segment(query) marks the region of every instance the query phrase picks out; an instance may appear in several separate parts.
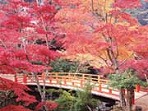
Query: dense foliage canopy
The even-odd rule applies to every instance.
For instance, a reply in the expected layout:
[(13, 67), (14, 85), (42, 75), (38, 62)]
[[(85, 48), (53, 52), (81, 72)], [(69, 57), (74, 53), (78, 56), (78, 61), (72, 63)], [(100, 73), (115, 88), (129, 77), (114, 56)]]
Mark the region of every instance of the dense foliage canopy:
[[(142, 22), (143, 26), (139, 24), (138, 20), (128, 12), (134, 12), (138, 8), (137, 13), (140, 9), (145, 14), (145, 9), (147, 2), (146, 0), (141, 2), (140, 0), (60, 0), (0, 0), (0, 69), (0, 73), (5, 74), (15, 74), (19, 73), (28, 74), (34, 74), (34, 76), (43, 72), (51, 70), (51, 61), (59, 57), (73, 61), (78, 61), (81, 63), (79, 65), (87, 63), (100, 69), (102, 74), (112, 74), (110, 73), (120, 74), (129, 68), (134, 69), (139, 77), (143, 78), (148, 76), (148, 44), (148, 30), (147, 26), (145, 22), (145, 15), (142, 19), (144, 22)], [(35, 98), (31, 96), (25, 92), (29, 90), (27, 87), (2, 78), (0, 78), (0, 89), (3, 92), (12, 91), (16, 97), (16, 102), (23, 101), (23, 104), (28, 103), (28, 104), (35, 101)], [(38, 83), (38, 88), (41, 95), (45, 95), (44, 91), (42, 92), (41, 88)], [(9, 107), (15, 107), (12, 105), (7, 104), (6, 109)], [(41, 105), (45, 106), (46, 101), (42, 101)], [(141, 21), (141, 17), (138, 16), (139, 20)], [(14, 106), (19, 108), (22, 106)], [(141, 5), (143, 8), (139, 8)], [(56, 104), (54, 104), (55, 109)]]

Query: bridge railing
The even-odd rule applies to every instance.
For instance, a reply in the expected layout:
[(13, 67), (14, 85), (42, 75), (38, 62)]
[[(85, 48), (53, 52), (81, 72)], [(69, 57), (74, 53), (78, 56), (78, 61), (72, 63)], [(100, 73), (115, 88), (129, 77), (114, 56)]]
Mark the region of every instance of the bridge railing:
[[(90, 74), (77, 73), (59, 72), (52, 72), (48, 73), (43, 73), (39, 75), (37, 75), (37, 79), (39, 80), (41, 86), (42, 84), (43, 86), (44, 80), (47, 86), (55, 86), (67, 88), (78, 88), (82, 89), (86, 84), (86, 83), (90, 82), (93, 86), (93, 87), (92, 91), (96, 92), (100, 94), (107, 94), (113, 96), (119, 96), (119, 91), (108, 86), (108, 82), (110, 82), (106, 79), (100, 77), (102, 76), (98, 75)], [(27, 74), (29, 75), (24, 74), (20, 74), (12, 75), (11, 76), (7, 74), (0, 74), (0, 76), (5, 78), (10, 79), (16, 82), (23, 84), (29, 85), (36, 84), (36, 80), (34, 76), (35, 75)], [(139, 92), (140, 91), (136, 89), (135, 91)]]
[[(48, 85), (58, 85), (68, 87), (78, 88), (82, 89), (86, 84), (86, 83), (90, 82), (91, 83), (93, 87), (92, 91), (94, 91), (107, 94), (114, 95), (118, 95), (118, 90), (110, 88), (107, 84), (108, 84), (108, 80), (106, 79), (101, 78), (99, 75), (90, 74), (76, 73), (59, 72), (52, 72), (45, 74), (45, 73), (38, 75), (37, 74), (38, 81), (39, 79), (40, 84), (43, 84), (43, 80), (45, 80), (47, 86)], [(33, 75), (17, 74), (15, 77), (16, 82), (22, 83), (25, 84), (29, 84), (36, 83), (36, 81)]]

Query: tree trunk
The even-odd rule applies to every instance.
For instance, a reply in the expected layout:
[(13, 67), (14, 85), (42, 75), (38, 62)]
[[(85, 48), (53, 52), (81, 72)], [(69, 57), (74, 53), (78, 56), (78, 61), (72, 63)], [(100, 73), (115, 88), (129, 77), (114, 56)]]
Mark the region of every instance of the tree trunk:
[[(39, 78), (38, 80), (37, 74), (33, 73), (34, 76), (37, 84), (37, 88), (41, 97), (41, 102), (45, 102), (46, 100), (45, 95), (45, 89), (44, 90), (44, 91), (42, 91), (42, 87), (40, 85)], [(44, 111), (48, 111), (48, 108), (45, 106), (43, 107)], [(43, 88), (45, 88), (45, 79), (44, 81), (43, 79), (44, 84)]]
[(131, 89), (127, 89), (127, 102), (126, 111), (132, 111), (132, 103), (134, 95), (134, 88), (129, 88)]
[(123, 88), (121, 88), (120, 90), (119, 88), (119, 93), (120, 101), (120, 105), (124, 111), (126, 109), (126, 105), (125, 96), (125, 92)]

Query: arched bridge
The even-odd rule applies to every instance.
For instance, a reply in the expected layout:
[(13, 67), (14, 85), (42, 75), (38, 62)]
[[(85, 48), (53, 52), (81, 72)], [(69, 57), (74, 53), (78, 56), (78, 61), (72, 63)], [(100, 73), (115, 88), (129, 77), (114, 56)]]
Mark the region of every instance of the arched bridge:
[[(36, 80), (37, 78), (38, 80), (40, 85), (44, 85), (45, 84), (47, 86), (62, 88), (77, 90), (78, 89), (83, 89), (83, 88), (88, 81), (93, 85), (92, 94), (109, 98), (117, 100), (119, 100), (119, 91), (108, 86), (108, 80), (106, 79), (101, 78), (99, 75), (90, 74), (74, 73), (55, 72), (54, 72), (46, 74), (45, 73), (36, 76), (36, 79), (34, 75), (30, 75), (20, 74), (15, 75), (9, 74), (0, 74), (0, 77), (6, 78), (19, 83), (27, 85), (37, 85), (37, 81)], [(148, 93), (148, 91), (146, 90), (142, 91), (141, 89), (140, 91), (138, 87), (135, 90), (135, 100), (139, 98)]]

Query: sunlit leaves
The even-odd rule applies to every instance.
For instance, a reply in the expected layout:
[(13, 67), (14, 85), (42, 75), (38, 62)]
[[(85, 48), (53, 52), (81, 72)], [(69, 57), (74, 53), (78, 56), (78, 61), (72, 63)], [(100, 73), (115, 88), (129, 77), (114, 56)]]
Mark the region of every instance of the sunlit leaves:
[(148, 70), (147, 69), (148, 65), (148, 61), (146, 59), (144, 60), (145, 59), (141, 60), (136, 60), (133, 59), (126, 61), (122, 66), (121, 68), (125, 70), (126, 69), (130, 68), (135, 70), (136, 71), (138, 76), (141, 78), (146, 78), (143, 76), (148, 75)]
[[(138, 20), (137, 22), (136, 18), (132, 17), (130, 14), (123, 12), (119, 10), (114, 10), (110, 11), (110, 14), (114, 17), (115, 17), (116, 20), (120, 23), (122, 23), (126, 25), (126, 24), (129, 25), (127, 24), (132, 25), (137, 25), (138, 24)], [(117, 23), (117, 22), (116, 21), (116, 23)]]
[(133, 8), (138, 7), (142, 4), (140, 4), (140, 0), (116, 0), (114, 4), (115, 7), (124, 8), (124, 9), (129, 8)]
[(99, 12), (104, 15), (105, 14), (111, 11), (113, 7), (112, 4), (113, 6), (114, 0), (98, 0), (98, 4), (97, 9), (99, 9)]
[(148, 57), (148, 47), (146, 43), (148, 42), (148, 35), (147, 37), (148, 33), (148, 29), (147, 26), (140, 26), (142, 27), (138, 27), (138, 33), (135, 33), (135, 39), (136, 39), (133, 44), (133, 47), (132, 48), (137, 56), (141, 59), (147, 59)]
[[(63, 23), (60, 26), (64, 27), (64, 30), (66, 34), (66, 38), (64, 38), (64, 46), (66, 50), (65, 52), (68, 58), (80, 60), (82, 62), (87, 62), (91, 63), (93, 56), (99, 65), (95, 65), (102, 68), (104, 73), (113, 73), (117, 69), (122, 67), (125, 62), (135, 58), (142, 59), (146, 59), (147, 55), (147, 47), (143, 41), (147, 42), (147, 32), (145, 28), (139, 29), (140, 27), (137, 20), (129, 14), (125, 12), (125, 9), (130, 8), (134, 8), (140, 6), (140, 0), (115, 0), (117, 1), (110, 0), (96, 1), (98, 0), (86, 1), (80, 0), (73, 2), (69, 2), (60, 10), (56, 17), (60, 21)], [(117, 68), (116, 65), (120, 65)], [(94, 2), (94, 4), (91, 3)]]

